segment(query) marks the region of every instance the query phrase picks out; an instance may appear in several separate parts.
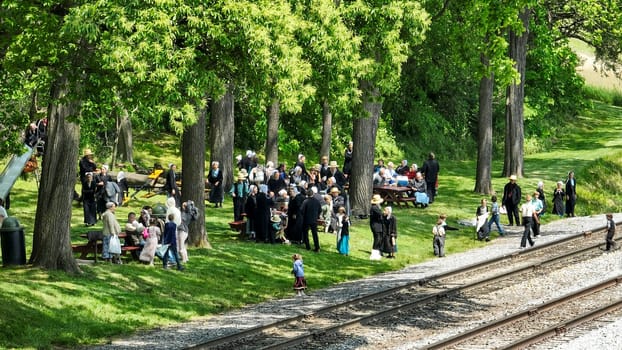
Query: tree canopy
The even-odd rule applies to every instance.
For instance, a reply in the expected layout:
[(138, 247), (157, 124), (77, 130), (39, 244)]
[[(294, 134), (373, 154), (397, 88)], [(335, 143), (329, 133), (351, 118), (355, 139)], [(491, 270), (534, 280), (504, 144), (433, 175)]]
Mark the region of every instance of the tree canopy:
[[(313, 0), (297, 1), (243, 0), (61, 1), (7, 0), (0, 3), (0, 124), (4, 131), (0, 138), (0, 151), (7, 154), (21, 151), (21, 134), (28, 123), (47, 115), (58, 151), (75, 158), (80, 146), (100, 144), (115, 138), (117, 116), (126, 116), (144, 129), (169, 130), (181, 135), (209, 113), (209, 103), (226, 97), (235, 131), (235, 147), (260, 150), (267, 138), (280, 136), (276, 151), (284, 149), (289, 157), (300, 152), (315, 155), (326, 152), (326, 139), (355, 140), (356, 183), (353, 187), (363, 211), (370, 193), (370, 164), (378, 154), (374, 143), (379, 126), (416, 160), (431, 150), (444, 157), (474, 157), (478, 141), (480, 79), (495, 76), (487, 102), (491, 116), (491, 146), (485, 148), (488, 154), (502, 150), (503, 132), (511, 126), (502, 119), (506, 87), (519, 77), (508, 51), (508, 32), (522, 33), (520, 13), (527, 13), (530, 21), (524, 77), (524, 100), (516, 101), (525, 110), (525, 136), (538, 140), (538, 147), (545, 147), (564, 119), (574, 117), (585, 104), (581, 98), (582, 81), (574, 70), (579, 61), (569, 46), (568, 38), (577, 38), (593, 46), (602, 66), (619, 72), (622, 31), (621, 1), (584, 1), (472, 0), (459, 3), (443, 0), (414, 1), (380, 0)], [(71, 253), (67, 251), (70, 209), (64, 207), (60, 227), (52, 233), (43, 220), (35, 230), (37, 239), (62, 242), (46, 266), (60, 267), (58, 262)], [(43, 188), (53, 179), (74, 178), (75, 168), (58, 169), (58, 155), (45, 154)], [(69, 199), (76, 178), (48, 191), (58, 191)], [(318, 132), (329, 114), (339, 122), (327, 127), (327, 134)], [(202, 172), (197, 159), (185, 170)]]

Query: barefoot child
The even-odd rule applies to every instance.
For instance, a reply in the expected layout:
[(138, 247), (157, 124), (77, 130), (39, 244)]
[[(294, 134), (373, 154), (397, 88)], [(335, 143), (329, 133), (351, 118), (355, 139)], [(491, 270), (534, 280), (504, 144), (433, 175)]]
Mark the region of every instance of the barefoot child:
[(297, 294), (297, 296), (305, 296), (304, 290), (307, 288), (306, 281), (304, 277), (304, 271), (302, 257), (301, 255), (296, 253), (292, 255), (293, 264), (293, 268), (292, 273), (295, 277), (295, 282), (293, 287)]

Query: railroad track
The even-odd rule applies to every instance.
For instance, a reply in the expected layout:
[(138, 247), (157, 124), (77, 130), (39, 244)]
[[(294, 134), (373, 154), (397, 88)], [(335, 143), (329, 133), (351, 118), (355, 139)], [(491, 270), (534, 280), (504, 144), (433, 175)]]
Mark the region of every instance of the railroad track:
[(303, 344), (329, 339), (332, 334), (394, 316), (420, 306), (479, 288), (491, 289), (491, 285), (500, 285), (499, 281), (512, 280), (513, 276), (539, 270), (546, 266), (557, 264), (566, 265), (573, 259), (583, 260), (587, 254), (601, 254), (602, 238), (598, 235), (586, 232), (568, 237), (562, 240), (541, 245), (509, 255), (489, 260), (425, 279), (419, 280), (403, 285), (316, 310), (311, 313), (284, 319), (271, 323), (233, 333), (194, 345), (189, 349), (279, 349), (294, 348)]
[(565, 332), (570, 328), (578, 326), (606, 314), (622, 308), (622, 275), (620, 275), (555, 299), (549, 301), (535, 308), (530, 308), (503, 318), (489, 322), (484, 325), (430, 345), (425, 348), (429, 350), (444, 349), (473, 349), (480, 348), (509, 349), (520, 349)]

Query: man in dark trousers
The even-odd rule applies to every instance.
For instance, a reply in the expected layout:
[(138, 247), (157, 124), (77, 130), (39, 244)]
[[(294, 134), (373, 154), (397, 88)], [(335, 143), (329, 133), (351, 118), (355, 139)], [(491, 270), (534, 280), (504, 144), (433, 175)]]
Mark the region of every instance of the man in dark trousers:
[(176, 206), (181, 208), (181, 195), (178, 187), (176, 181), (176, 164), (169, 164), (169, 170), (166, 175), (166, 181), (164, 189), (166, 190), (168, 197), (174, 197), (176, 201)]
[(318, 200), (314, 198), (312, 191), (308, 191), (308, 195), (302, 205), (300, 209), (300, 215), (302, 216), (303, 224), (303, 241), (305, 245), (307, 250), (311, 250), (309, 239), (309, 229), (311, 229), (314, 243), (314, 251), (319, 253), (320, 249), (317, 227), (317, 221), (320, 216), (321, 212), (321, 204)]
[(436, 186), (440, 169), (439, 163), (438, 163), (433, 152), (430, 152), (428, 158), (424, 163), (421, 172), (424, 175), (430, 204), (434, 202), (435, 197), (436, 193)]
[(508, 183), (504, 187), (504, 191), (502, 201), (502, 205), (506, 208), (510, 227), (514, 224), (514, 218), (516, 221), (516, 226), (520, 226), (519, 211), (519, 204), (521, 200), (521, 190), (520, 186), (516, 183), (517, 179), (517, 175), (511, 175)]

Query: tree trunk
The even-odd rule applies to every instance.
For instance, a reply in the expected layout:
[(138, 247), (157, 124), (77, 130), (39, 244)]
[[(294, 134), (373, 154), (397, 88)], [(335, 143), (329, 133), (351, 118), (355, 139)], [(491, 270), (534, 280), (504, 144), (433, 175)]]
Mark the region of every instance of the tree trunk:
[(122, 108), (122, 114), (119, 122), (117, 128), (117, 139), (116, 152), (117, 160), (121, 162), (125, 162), (130, 164), (134, 164), (133, 155), (133, 140), (131, 118), (130, 120), (129, 114), (126, 108)]
[(273, 103), (271, 105), (268, 110), (267, 134), (266, 135), (266, 147), (265, 151), (266, 155), (266, 162), (271, 160), (274, 164), (278, 164), (278, 134), (279, 124), (280, 106), (280, 102), (278, 99), (274, 99)]
[[(493, 92), (494, 76), (491, 72), (489, 76), (485, 76), (480, 80), (479, 97), (478, 141), (478, 155), (477, 164), (475, 192), (483, 194), (491, 194), (493, 190), (491, 182), (492, 146), (492, 108)], [(489, 66), (488, 58), (482, 53), (481, 58), (482, 63), (487, 67)]]
[(510, 56), (515, 62), (515, 66), (520, 76), (520, 81), (510, 85), (507, 89), (506, 116), (506, 127), (505, 150), (503, 176), (508, 176), (512, 175), (523, 176), (524, 144), (524, 91), (527, 47), (530, 10), (525, 8), (519, 16), (524, 26), (524, 32), (518, 33), (511, 31), (509, 36)]
[(207, 108), (202, 106), (196, 123), (185, 128), (182, 138), (182, 184), (181, 195), (182, 201), (193, 200), (199, 213), (198, 219), (189, 224), (189, 229), (188, 242), (190, 246), (211, 248), (205, 228), (205, 201), (204, 197), (205, 183), (205, 160), (206, 118)]
[(371, 206), (370, 202), (373, 192), (373, 184), (372, 180), (376, 138), (379, 120), (382, 109), (379, 90), (370, 83), (365, 81), (361, 85), (363, 93), (363, 109), (365, 114), (354, 119), (353, 128), (353, 148), (352, 171), (350, 182), (349, 195), (352, 211), (352, 215), (368, 215)]
[(228, 86), (224, 96), (217, 101), (214, 101), (211, 106), (210, 137), (211, 161), (220, 161), (220, 168), (223, 173), (223, 189), (225, 192), (232, 186), (233, 176), (233, 164), (234, 142), (235, 129), (234, 120), (234, 101), (233, 84)]
[(70, 232), (73, 194), (76, 180), (75, 168), (78, 157), (80, 127), (67, 119), (77, 116), (79, 107), (77, 102), (58, 102), (69, 94), (69, 86), (66, 77), (61, 77), (52, 88), (51, 95), (53, 101), (48, 108), (48, 140), (42, 166), (41, 179), (38, 195), (38, 201), (36, 210), (32, 252), (29, 262), (34, 265), (45, 269), (56, 270), (63, 270), (70, 273), (78, 273), (80, 270), (73, 256)]
[(324, 100), (322, 107), (323, 124), (322, 125), (322, 139), (321, 143), (320, 156), (328, 156), (330, 160), (331, 141), (332, 121), (332, 114), (330, 106), (327, 100)]

